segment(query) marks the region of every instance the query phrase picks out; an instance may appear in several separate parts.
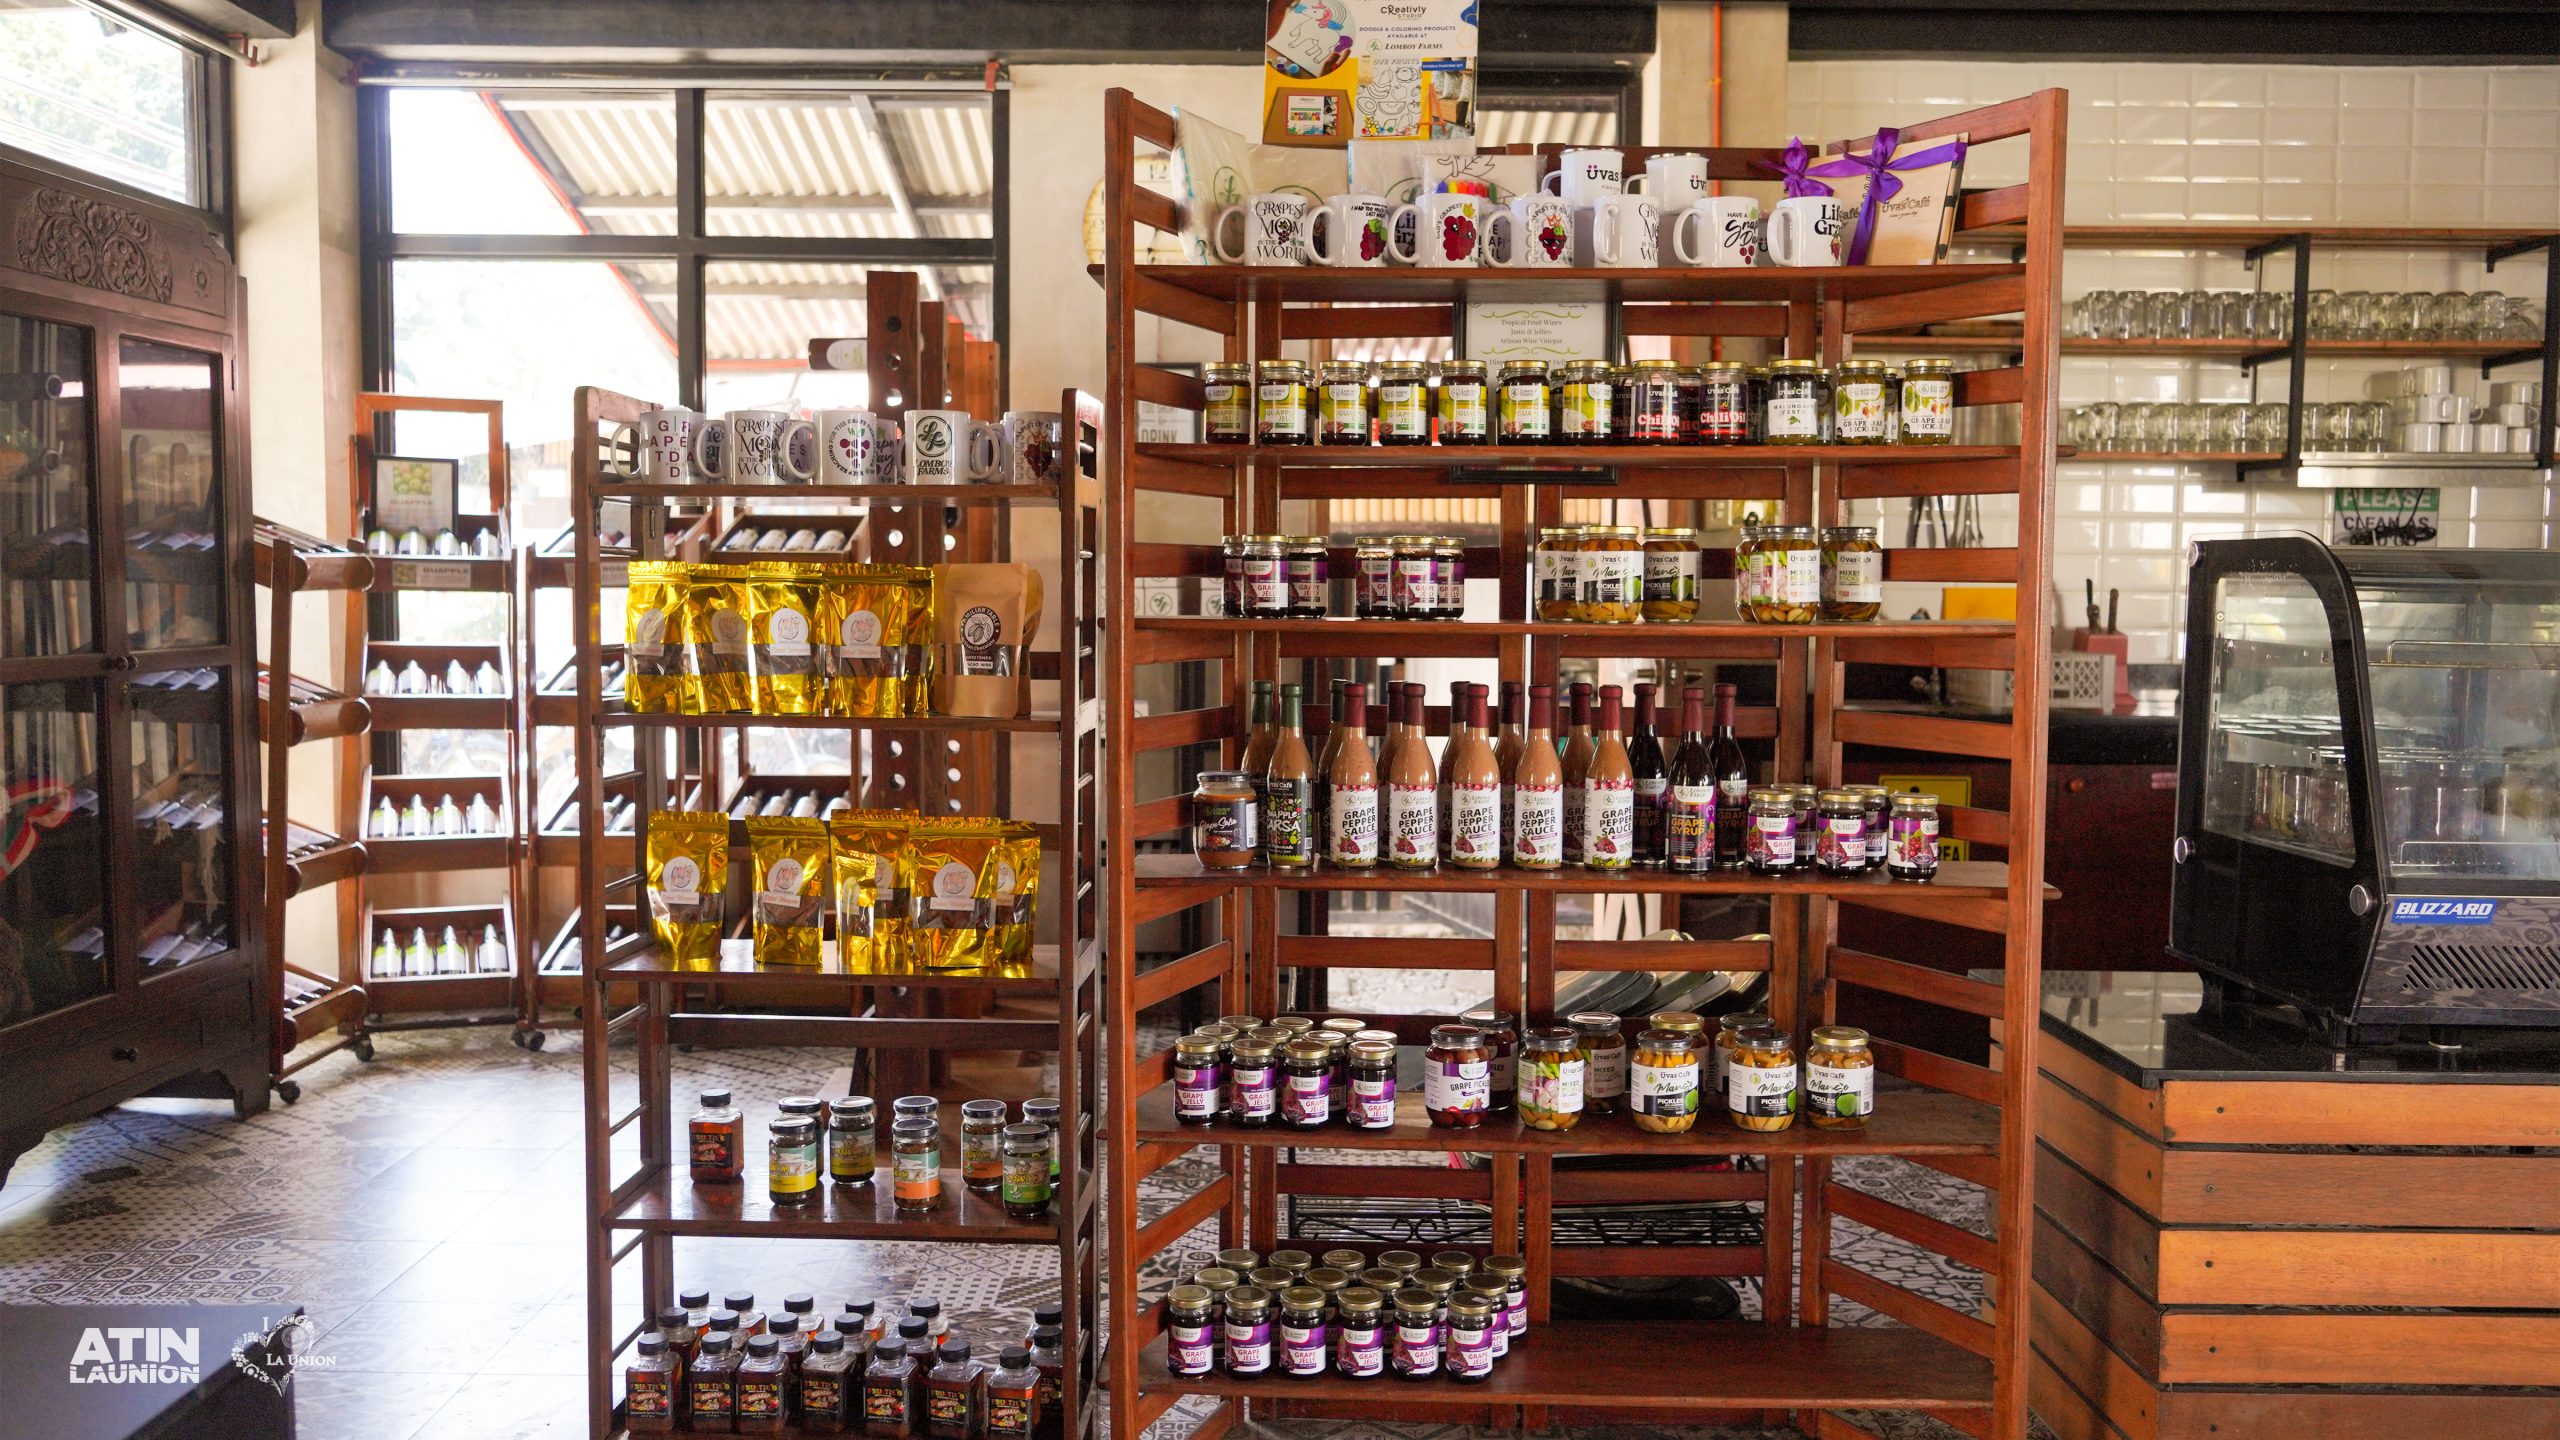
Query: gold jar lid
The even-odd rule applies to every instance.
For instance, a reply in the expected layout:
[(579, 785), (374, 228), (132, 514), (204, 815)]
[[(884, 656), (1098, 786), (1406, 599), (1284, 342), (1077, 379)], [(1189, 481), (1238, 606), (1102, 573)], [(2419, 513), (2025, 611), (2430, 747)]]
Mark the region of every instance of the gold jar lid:
[(1649, 358), (1632, 361), (1631, 369), (1645, 374), (1650, 378), (1663, 374), (1675, 373), (1680, 367), (1678, 361), (1666, 358), (1660, 359)]
[(1279, 1293), (1279, 1302), (1284, 1309), (1296, 1311), (1309, 1311), (1321, 1309), (1325, 1301), (1325, 1292), (1311, 1285), (1297, 1285), (1284, 1288)]
[(1764, 1011), (1730, 1013), (1719, 1017), (1718, 1021), (1720, 1032), (1734, 1032), (1751, 1028), (1768, 1026), (1771, 1017)]
[(1439, 372), (1443, 382), (1454, 379), (1483, 379), (1487, 373), (1487, 367), (1483, 362), (1470, 360), (1453, 360), (1440, 363)]
[(1826, 543), (1838, 541), (1876, 541), (1877, 528), (1869, 526), (1834, 526), (1824, 528), (1821, 532), (1821, 537)]
[(1773, 374), (1782, 372), (1794, 374), (1811, 373), (1819, 374), (1823, 369), (1819, 361), (1808, 359), (1781, 359), (1771, 362), (1770, 368)]
[(1421, 382), (1427, 374), (1427, 367), (1420, 362), (1398, 361), (1381, 362), (1376, 368), (1381, 381)]
[(1417, 534), (1405, 534), (1389, 537), (1389, 543), (1399, 549), (1416, 549), (1431, 546), (1437, 537)]
[(1695, 1012), (1677, 1011), (1663, 1011), (1651, 1014), (1647, 1021), (1648, 1027), (1653, 1030), (1693, 1034), (1703, 1033), (1704, 1018)]
[(1281, 536), (1285, 544), (1296, 549), (1329, 549), (1330, 542), (1328, 537), (1319, 535)]
[(1205, 381), (1250, 381), (1254, 372), (1253, 362), (1209, 362), (1203, 366), (1202, 374)]
[(1837, 368), (1838, 375), (1844, 379), (1854, 376), (1861, 378), (1881, 378), (1889, 368), (1881, 361), (1865, 359), (1850, 359), (1842, 361)]
[(1479, 1269), (1487, 1274), (1511, 1279), (1525, 1276), (1525, 1258), (1517, 1255), (1492, 1255), (1481, 1262)]
[(1814, 1028), (1810, 1033), (1810, 1040), (1813, 1045), (1821, 1048), (1839, 1050), (1864, 1050), (1868, 1048), (1870, 1036), (1863, 1029), (1845, 1026), (1823, 1026)]
[(1322, 1064), (1329, 1059), (1332, 1046), (1325, 1041), (1314, 1039), (1303, 1039), (1290, 1042), (1285, 1048), (1285, 1058), (1290, 1062)]
[(1826, 807), (1835, 806), (1863, 809), (1863, 798), (1850, 789), (1823, 789), (1818, 792), (1817, 801)]
[(1687, 1053), (1693, 1050), (1697, 1042), (1697, 1037), (1686, 1032), (1650, 1029), (1640, 1033), (1635, 1044), (1638, 1049), (1678, 1053)]
[(1358, 1040), (1349, 1045), (1349, 1054), (1352, 1059), (1372, 1063), (1382, 1062), (1393, 1063), (1397, 1047), (1390, 1041)]
[(1306, 376), (1308, 368), (1305, 362), (1291, 359), (1268, 359), (1258, 362), (1260, 374), (1266, 379), (1303, 380)]
[(1944, 358), (1919, 358), (1905, 362), (1904, 373), (1911, 378), (1930, 376), (1950, 377), (1956, 372), (1952, 361)]
[(1404, 1275), (1411, 1275), (1424, 1267), (1424, 1260), (1419, 1252), (1399, 1249), (1381, 1252), (1377, 1257), (1378, 1267), (1396, 1271)]
[(1221, 1265), (1198, 1270), (1193, 1277), (1193, 1283), (1215, 1295), (1232, 1289), (1241, 1283), (1242, 1277), (1234, 1270)]
[(1817, 536), (1815, 528), (1809, 525), (1778, 525), (1764, 528), (1764, 532), (1773, 538), (1783, 541), (1810, 545), (1816, 542)]
[(1642, 533), (1641, 527), (1608, 525), (1585, 526), (1585, 538), (1596, 539), (1635, 539), (1640, 537)]
[(1646, 527), (1643, 531), (1643, 537), (1648, 544), (1659, 541), (1695, 544), (1699, 537), (1699, 531), (1691, 527)]
[[(1221, 1022), (1213, 1022), (1199, 1027), (1193, 1032), (1194, 1036), (1210, 1039), (1222, 1045), (1236, 1040), (1239, 1032), (1233, 1027)], [(1212, 773), (1222, 775), (1240, 775), (1250, 780), (1250, 772), (1222, 772), (1204, 772), (1203, 778)]]
[(1350, 1286), (1352, 1279), (1351, 1273), (1339, 1267), (1319, 1265), (1306, 1270), (1304, 1278), (1306, 1284), (1315, 1287), (1321, 1294), (1333, 1294), (1344, 1290)]
[(1366, 381), (1369, 369), (1363, 362), (1337, 362), (1324, 363), (1320, 372), (1323, 381), (1328, 384), (1346, 381)]
[(1246, 1033), (1262, 1025), (1263, 1021), (1258, 1017), (1246, 1015), (1230, 1015), (1220, 1017), (1217, 1023), (1231, 1027), (1238, 1034)]
[(1503, 363), (1497, 373), (1498, 379), (1504, 381), (1529, 378), (1546, 378), (1550, 368), (1547, 362), (1540, 360), (1511, 360)]
[(1562, 540), (1580, 538), (1591, 527), (1576, 524), (1545, 527), (1539, 532), (1541, 541)]
[(1912, 814), (1934, 814), (1940, 804), (1936, 796), (1924, 793), (1900, 793), (1892, 795), (1892, 807), (1894, 811)]
[(1277, 1054), (1277, 1048), (1269, 1041), (1246, 1038), (1235, 1041), (1232, 1048), (1233, 1057), (1240, 1061), (1248, 1060), (1271, 1061)]
[(1215, 1058), (1221, 1047), (1221, 1042), (1215, 1038), (1196, 1034), (1178, 1039), (1175, 1045), (1176, 1056)]
[(1553, 370), (1554, 378), (1560, 383), (1570, 384), (1599, 382), (1608, 379), (1611, 373), (1611, 367), (1602, 361), (1578, 360), (1559, 363)]
[(1383, 1311), (1387, 1298), (1377, 1289), (1364, 1285), (1354, 1285), (1338, 1291), (1333, 1299), (1338, 1311), (1363, 1315)]
[(1196, 1284), (1186, 1284), (1173, 1287), (1168, 1296), (1168, 1303), (1174, 1309), (1187, 1312), (1209, 1309), (1212, 1301), (1212, 1292), (1206, 1287)]
[(1247, 1032), (1242, 1038), (1272, 1046), (1275, 1050), (1291, 1037), (1291, 1031), (1272, 1025), (1264, 1025)]
[(1494, 1302), (1487, 1296), (1476, 1294), (1459, 1294), (1450, 1299), (1448, 1308), (1453, 1316), (1463, 1316), (1472, 1320), (1490, 1320)]

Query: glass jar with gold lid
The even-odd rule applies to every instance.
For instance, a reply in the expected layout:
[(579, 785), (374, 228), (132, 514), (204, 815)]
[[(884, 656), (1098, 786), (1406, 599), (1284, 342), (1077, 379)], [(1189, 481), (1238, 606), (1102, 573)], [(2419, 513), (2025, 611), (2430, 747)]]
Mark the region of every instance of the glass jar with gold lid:
[(1645, 555), (1639, 526), (1590, 526), (1579, 541), (1577, 603), (1572, 619), (1591, 623), (1629, 624), (1641, 619)]
[(1264, 445), (1308, 445), (1312, 440), (1309, 370), (1303, 361), (1268, 358), (1257, 363), (1256, 441)]
[(1855, 359), (1843, 361), (1837, 368), (1832, 381), (1834, 443), (1845, 445), (1882, 445), (1888, 443), (1888, 410), (1892, 399), (1887, 382), (1887, 367), (1880, 361)]
[(1643, 359), (1627, 367), (1624, 378), (1626, 424), (1618, 428), (1625, 443), (1675, 443), (1681, 439), (1680, 367), (1671, 359)]
[(1209, 444), (1252, 444), (1255, 428), (1254, 368), (1251, 362), (1211, 362), (1202, 367), (1204, 399), (1202, 439)]
[(1757, 610), (1766, 588), (1762, 554), (1765, 531), (1761, 525), (1747, 521), (1739, 527), (1734, 557), (1734, 597), (1737, 616), (1747, 620), (1757, 620)]
[(1814, 445), (1822, 442), (1830, 396), (1828, 375), (1817, 361), (1785, 358), (1772, 363), (1766, 387), (1763, 442), (1772, 445)]
[(1655, 1029), (1640, 1033), (1631, 1052), (1627, 1106), (1635, 1126), (1651, 1133), (1672, 1134), (1688, 1132), (1695, 1124), (1701, 1091), (1695, 1035)]
[(1761, 591), (1748, 618), (1764, 623), (1810, 624), (1820, 617), (1822, 553), (1815, 529), (1810, 526), (1787, 525), (1764, 528), (1755, 556), (1761, 577)]
[(1539, 621), (1563, 621), (1573, 618), (1572, 611), (1579, 598), (1579, 544), (1588, 526), (1567, 525), (1542, 528), (1533, 551), (1533, 612)]
[(1773, 1028), (1755, 1028), (1738, 1033), (1728, 1067), (1727, 1109), (1736, 1127), (1765, 1134), (1788, 1130), (1794, 1122), (1797, 1102), (1797, 1065), (1788, 1036)]
[(1419, 362), (1387, 362), (1378, 366), (1375, 405), (1378, 442), (1390, 446), (1429, 445), (1431, 408), (1427, 367)]
[(1568, 361), (1553, 368), (1552, 380), (1555, 397), (1554, 444), (1607, 444), (1613, 442), (1613, 368), (1599, 361)]
[(1951, 361), (1941, 358), (1914, 359), (1905, 365), (1899, 388), (1900, 443), (1915, 445), (1944, 445), (1953, 444), (1955, 371)]
[(1488, 442), (1489, 415), (1487, 367), (1482, 361), (1452, 360), (1441, 363), (1436, 393), (1437, 443), (1444, 445), (1476, 445)]
[(1494, 431), (1496, 442), (1504, 444), (1547, 444), (1553, 437), (1553, 398), (1549, 368), (1544, 361), (1514, 360), (1503, 363), (1496, 375), (1494, 401)]
[(1372, 443), (1371, 396), (1367, 366), (1354, 362), (1328, 362), (1320, 368), (1315, 396), (1316, 414), (1316, 444), (1366, 446)]
[(1822, 530), (1820, 544), (1821, 616), (1827, 621), (1871, 621), (1881, 613), (1883, 554), (1874, 526), (1834, 526)]
[(1696, 619), (1699, 601), (1702, 557), (1697, 529), (1685, 527), (1655, 527), (1642, 530), (1644, 557), (1642, 619), (1651, 622), (1684, 622)]
[(1737, 363), (1717, 362), (1700, 368), (1690, 422), (1690, 438), (1696, 443), (1710, 445), (1736, 445), (1748, 443), (1751, 435), (1749, 375), (1746, 367)]
[(1812, 1029), (1806, 1054), (1803, 1093), (1803, 1111), (1817, 1129), (1862, 1129), (1874, 1109), (1876, 1064), (1867, 1032), (1852, 1026), (1825, 1026)]

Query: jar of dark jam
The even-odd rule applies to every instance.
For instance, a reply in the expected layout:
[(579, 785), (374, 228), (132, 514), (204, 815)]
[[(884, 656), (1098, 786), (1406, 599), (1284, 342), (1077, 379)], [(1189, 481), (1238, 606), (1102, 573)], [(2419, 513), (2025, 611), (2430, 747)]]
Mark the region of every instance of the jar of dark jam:
[(1225, 1067), (1220, 1057), (1221, 1047), (1214, 1037), (1186, 1036), (1176, 1042), (1172, 1064), (1176, 1120), (1182, 1124), (1205, 1125), (1213, 1123), (1218, 1116), (1225, 1087)]
[(1814, 445), (1822, 443), (1830, 400), (1828, 376), (1817, 361), (1785, 358), (1772, 364), (1764, 409), (1764, 443), (1775, 445)]
[(1168, 1336), (1166, 1358), (1170, 1373), (1187, 1378), (1202, 1378), (1214, 1373), (1218, 1345), (1212, 1292), (1197, 1283), (1174, 1286), (1167, 1301)]
[(1333, 1119), (1331, 1045), (1317, 1038), (1294, 1040), (1285, 1047), (1283, 1061), (1283, 1086), (1280, 1109), (1281, 1123), (1288, 1128), (1309, 1129), (1321, 1127)]
[(1460, 536), (1430, 536), (1429, 553), (1437, 589), (1437, 606), (1427, 612), (1429, 618), (1454, 620), (1462, 617), (1464, 611), (1466, 572), (1464, 544)]
[(1387, 362), (1379, 365), (1375, 407), (1378, 443), (1388, 446), (1413, 446), (1430, 444), (1431, 399), (1427, 367), (1418, 362)]
[(1525, 1282), (1525, 1259), (1517, 1255), (1495, 1255), (1487, 1257), (1480, 1267), (1481, 1276), (1500, 1280), (1505, 1285), (1507, 1293), (1505, 1318), (1508, 1335), (1513, 1339), (1524, 1336), (1528, 1330), (1529, 1311)]
[(1427, 1289), (1410, 1287), (1397, 1291), (1394, 1300), (1394, 1327), (1389, 1364), (1399, 1379), (1418, 1381), (1434, 1378), (1441, 1372), (1443, 1339), (1437, 1298)]
[(1247, 536), (1229, 534), (1221, 540), (1223, 614), (1237, 616), (1244, 614), (1244, 577)]
[(1854, 785), (1844, 787), (1858, 794), (1864, 803), (1868, 869), (1883, 869), (1886, 864), (1889, 845), (1889, 824), (1891, 792), (1881, 785)]
[(1330, 598), (1330, 560), (1327, 539), (1322, 536), (1281, 537), (1286, 615), (1299, 618), (1319, 618), (1328, 614)]
[(1315, 396), (1317, 444), (1368, 446), (1372, 440), (1371, 396), (1366, 365), (1350, 362), (1328, 362), (1321, 367)]
[(1818, 825), (1815, 841), (1817, 867), (1825, 873), (1841, 875), (1860, 873), (1866, 868), (1865, 801), (1862, 796), (1844, 789), (1827, 789), (1818, 793)]
[(1460, 1294), (1450, 1299), (1447, 1306), (1446, 1366), (1451, 1380), (1462, 1383), (1478, 1383), (1491, 1377), (1496, 1356), (1492, 1302), (1480, 1295)]
[(1269, 1373), (1273, 1364), (1273, 1300), (1269, 1291), (1251, 1285), (1241, 1285), (1225, 1293), (1221, 1328), (1224, 1367), (1231, 1376), (1250, 1377)]
[(1335, 1367), (1342, 1376), (1356, 1379), (1375, 1378), (1386, 1370), (1386, 1332), (1385, 1297), (1379, 1290), (1362, 1284), (1343, 1288), (1335, 1297)]
[(1443, 445), (1475, 445), (1487, 442), (1489, 414), (1487, 368), (1481, 361), (1454, 360), (1441, 363), (1436, 406), (1436, 440)]
[(1544, 361), (1506, 361), (1497, 373), (1495, 387), (1495, 438), (1499, 444), (1550, 444), (1553, 433), (1553, 399), (1549, 369)]
[(1512, 1110), (1516, 1100), (1519, 1029), (1516, 1016), (1488, 1007), (1464, 1011), (1459, 1019), (1480, 1031), (1488, 1053), (1488, 1109), (1496, 1113)]
[(1613, 442), (1613, 403), (1612, 368), (1598, 361), (1574, 361), (1555, 366), (1553, 382), (1556, 418), (1553, 444), (1609, 444)]
[(1384, 1130), (1393, 1128), (1396, 1107), (1397, 1065), (1396, 1047), (1390, 1042), (1361, 1040), (1353, 1042), (1349, 1048), (1344, 1105), (1346, 1123), (1353, 1129)]
[(1390, 538), (1394, 553), (1392, 605), (1399, 618), (1436, 618), (1442, 607), (1438, 575), (1432, 548), (1435, 537), (1424, 535), (1398, 535)]
[(1243, 535), (1235, 614), (1245, 619), (1283, 619), (1290, 614), (1286, 566), (1288, 537), (1277, 535)]
[(1462, 1287), (1462, 1293), (1481, 1297), (1487, 1302), (1494, 1356), (1497, 1361), (1507, 1355), (1510, 1347), (1507, 1321), (1508, 1287), (1504, 1278), (1487, 1274), (1478, 1274), (1469, 1278)]
[(1256, 440), (1262, 445), (1308, 445), (1312, 439), (1309, 375), (1305, 364), (1296, 360), (1270, 359), (1258, 362), (1256, 401)]
[(1395, 595), (1395, 549), (1389, 536), (1358, 536), (1354, 543), (1355, 570), (1352, 579), (1354, 612), (1359, 619), (1394, 619), (1397, 613)]
[(1284, 1289), (1279, 1295), (1280, 1311), (1279, 1354), (1281, 1371), (1294, 1378), (1317, 1378), (1326, 1372), (1329, 1357), (1330, 1335), (1326, 1315), (1324, 1292), (1312, 1286), (1300, 1285)]
[(1452, 1128), (1479, 1128), (1490, 1106), (1491, 1054), (1482, 1032), (1470, 1025), (1443, 1025), (1433, 1027), (1425, 1057), (1425, 1110), (1432, 1124)]
[(1254, 438), (1255, 424), (1254, 368), (1250, 362), (1213, 362), (1203, 366), (1203, 440), (1210, 444), (1251, 444)]
[(1937, 797), (1921, 793), (1905, 793), (1892, 796), (1886, 856), (1887, 872), (1896, 880), (1926, 883), (1934, 878), (1939, 864), (1939, 829)]
[(1233, 1044), (1229, 1073), (1229, 1104), (1233, 1119), (1240, 1124), (1256, 1127), (1272, 1125), (1277, 1118), (1281, 1079), (1278, 1050), (1271, 1042), (1242, 1037)]
[(1738, 364), (1714, 363), (1700, 369), (1694, 413), (1689, 439), (1701, 445), (1739, 445), (1748, 443), (1751, 435), (1750, 412), (1750, 390), (1747, 368)]
[(1626, 369), (1623, 387), (1626, 423), (1620, 432), (1627, 443), (1675, 443), (1681, 440), (1679, 367), (1675, 361), (1666, 359), (1639, 360)]
[(1750, 794), (1746, 835), (1745, 862), (1752, 874), (1781, 875), (1794, 867), (1799, 838), (1791, 795), (1778, 786), (1755, 790)]
[(1791, 784), (1785, 787), (1789, 797), (1796, 827), (1795, 870), (1808, 871), (1816, 868), (1818, 861), (1817, 849), (1820, 821), (1819, 790), (1812, 785)]

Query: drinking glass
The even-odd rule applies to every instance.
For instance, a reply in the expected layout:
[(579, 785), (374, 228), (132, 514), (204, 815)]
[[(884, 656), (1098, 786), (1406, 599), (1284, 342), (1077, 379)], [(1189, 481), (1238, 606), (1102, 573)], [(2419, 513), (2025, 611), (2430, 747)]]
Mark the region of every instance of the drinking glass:
[(2160, 450), (2173, 453), (2194, 453), (2208, 448), (2208, 436), (2205, 430), (2203, 407), (2192, 403), (2172, 403), (2160, 406), (2158, 420), (2161, 436)]
[(2155, 452), (2161, 448), (2157, 441), (2157, 406), (2149, 403), (2133, 402), (2119, 405), (2114, 432), (2116, 449), (2126, 452), (2142, 453)]
[(2075, 307), (2075, 332), (2080, 338), (2103, 339), (2113, 338), (2120, 304), (2118, 292), (2107, 290), (2093, 290), (2083, 295)]
[(2346, 338), (2347, 321), (2343, 312), (2342, 297), (2333, 290), (2321, 289), (2310, 291), (2308, 297), (2309, 319), (2309, 338), (2316, 340), (2330, 340)]
[(2088, 406), (2091, 448), (2099, 450), (2114, 450), (2125, 448), (2120, 442), (2121, 407), (2114, 402), (2098, 402)]
[(2207, 333), (2222, 339), (2250, 339), (2251, 318), (2249, 292), (2223, 291), (2212, 294), (2212, 327)]
[(2465, 301), (2466, 313), (2462, 322), (2468, 329), (2470, 338), (2487, 341), (2509, 338), (2510, 316), (2514, 306), (2509, 297), (2501, 291), (2472, 292), (2468, 297), (2446, 296), (2447, 300), (2460, 299)]
[(2248, 436), (2249, 405), (2236, 403), (2226, 403), (2210, 407), (2210, 443), (2205, 447), (2208, 451), (2227, 454), (2247, 452), (2250, 448)]
[(2180, 324), (2183, 297), (2181, 292), (2169, 291), (2155, 291), (2146, 293), (2144, 305), (2145, 339), (2175, 339), (2183, 333)]
[(2393, 406), (2387, 401), (2357, 402), (2354, 430), (2358, 438), (2358, 448), (2368, 453), (2382, 453), (2390, 448), (2396, 433), (2397, 418)]
[(2173, 338), (2212, 338), (2218, 335), (2219, 298), (2212, 292), (2198, 289), (2182, 292), (2178, 298), (2177, 307), (2180, 324), (2166, 333)]
[(2379, 337), (2378, 298), (2374, 292), (2355, 291), (2342, 294), (2339, 304), (2342, 328), (2339, 338), (2351, 341), (2370, 341)]
[(2328, 402), (2316, 406), (2317, 428), (2320, 450), (2332, 452), (2347, 452), (2355, 449), (2354, 428), (2355, 405), (2347, 402)]
[(2250, 328), (2251, 338), (2274, 342), (2289, 342), (2292, 332), (2292, 298), (2287, 292), (2262, 291), (2253, 293), (2250, 299)]
[(2414, 339), (2410, 320), (2409, 296), (2399, 292), (2373, 292), (2371, 296), (2370, 323), (2373, 338), (2386, 341)]
[(2281, 454), (2286, 446), (2289, 417), (2287, 404), (2279, 402), (2260, 402), (2248, 406), (2247, 436), (2248, 442), (2246, 449), (2260, 453)]

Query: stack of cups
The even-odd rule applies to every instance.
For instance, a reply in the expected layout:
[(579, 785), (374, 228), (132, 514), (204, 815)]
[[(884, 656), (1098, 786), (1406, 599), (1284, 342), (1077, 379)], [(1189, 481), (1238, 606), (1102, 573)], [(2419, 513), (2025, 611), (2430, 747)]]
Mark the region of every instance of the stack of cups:
[(2464, 398), (2451, 392), (2452, 372), (2450, 364), (2434, 363), (2409, 366), (2401, 372), (2400, 394), (2395, 405), (2400, 425), (2397, 449), (2410, 454), (2434, 454), (2456, 449), (2467, 452), (2475, 448), (2476, 438)]

